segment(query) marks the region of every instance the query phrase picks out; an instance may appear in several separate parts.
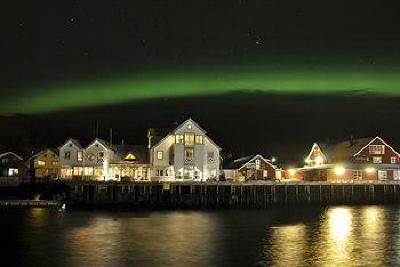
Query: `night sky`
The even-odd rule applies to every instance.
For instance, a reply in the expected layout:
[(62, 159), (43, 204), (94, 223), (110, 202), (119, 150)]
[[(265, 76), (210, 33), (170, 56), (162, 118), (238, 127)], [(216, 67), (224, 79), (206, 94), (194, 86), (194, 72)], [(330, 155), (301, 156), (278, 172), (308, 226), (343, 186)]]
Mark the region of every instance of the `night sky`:
[(5, 145), (27, 143), (37, 146), (47, 144), (54, 146), (70, 136), (88, 140), (93, 137), (93, 125), (97, 122), (105, 135), (109, 126), (115, 129), (116, 137), (134, 143), (144, 143), (147, 126), (164, 127), (175, 121), (183, 121), (188, 115), (200, 122), (226, 151), (238, 154), (259, 152), (290, 159), (302, 155), (304, 148), (317, 139), (342, 139), (352, 135), (359, 137), (380, 134), (396, 144), (400, 144), (398, 123), (400, 92), (400, 3), (396, 1), (284, 1), (252, 1), (248, 0), (216, 1), (207, 0), (197, 1), (63, 1), (6, 1), (1, 8), (1, 57), (0, 86), (2, 94), (0, 105), (1, 122), (8, 125), (0, 134)]

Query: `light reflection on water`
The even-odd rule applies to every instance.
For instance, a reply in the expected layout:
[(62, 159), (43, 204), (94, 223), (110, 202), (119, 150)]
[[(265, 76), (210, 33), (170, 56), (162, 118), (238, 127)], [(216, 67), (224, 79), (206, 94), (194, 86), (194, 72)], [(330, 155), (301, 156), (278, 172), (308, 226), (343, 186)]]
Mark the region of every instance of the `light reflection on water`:
[(216, 211), (114, 212), (100, 212), (70, 211), (63, 213), (40, 209), (20, 211), (1, 211), (1, 226), (8, 244), (5, 250), (12, 265), (40, 266), (254, 266), (368, 266), (399, 265), (400, 247), (400, 206), (342, 206), (324, 208), (312, 207), (243, 211), (245, 210)]

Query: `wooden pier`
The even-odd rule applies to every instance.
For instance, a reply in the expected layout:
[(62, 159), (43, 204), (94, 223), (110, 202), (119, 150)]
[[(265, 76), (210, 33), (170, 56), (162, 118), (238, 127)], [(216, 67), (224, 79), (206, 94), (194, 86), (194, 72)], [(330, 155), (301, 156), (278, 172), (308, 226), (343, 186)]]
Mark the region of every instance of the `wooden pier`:
[(390, 182), (368, 182), (346, 183), (308, 182), (289, 183), (275, 182), (243, 183), (239, 184), (233, 183), (158, 183), (150, 182), (110, 183), (99, 182), (71, 183), (69, 198), (73, 205), (101, 205), (126, 204), (137, 207), (172, 208), (265, 208), (276, 205), (306, 205), (317, 204), (321, 205), (338, 204), (364, 204), (387, 203), (400, 203), (400, 182), (392, 181)]
[(57, 201), (47, 200), (0, 200), (0, 208), (30, 208), (34, 207), (47, 208), (61, 208), (63, 205), (63, 203)]

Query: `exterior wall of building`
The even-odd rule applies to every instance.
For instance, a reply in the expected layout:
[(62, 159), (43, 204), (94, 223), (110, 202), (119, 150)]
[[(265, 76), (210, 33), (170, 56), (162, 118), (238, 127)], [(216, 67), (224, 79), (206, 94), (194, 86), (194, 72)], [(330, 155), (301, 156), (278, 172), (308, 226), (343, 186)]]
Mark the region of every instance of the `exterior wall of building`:
[(275, 179), (276, 177), (276, 167), (272, 165), (272, 164), (268, 162), (262, 157), (258, 155), (254, 158), (242, 166), (240, 169), (241, 174), (248, 179), (255, 180), (262, 180)]
[(4, 182), (8, 183), (13, 181), (17, 184), (23, 181), (27, 181), (29, 178), (28, 171), (28, 167), (26, 166), (24, 161), (18, 156), (13, 153), (4, 153), (0, 158), (0, 185)]
[(123, 162), (121, 163), (111, 163), (110, 166), (109, 171), (111, 179), (119, 180), (123, 181), (124, 180), (136, 180), (140, 181), (145, 180), (149, 180), (150, 176), (150, 169), (148, 164), (143, 164), (129, 163)]
[[(151, 176), (166, 177), (170, 176), (174, 178), (174, 170), (171, 168), (173, 156), (171, 150), (175, 141), (174, 135), (169, 135), (160, 142), (160, 143), (153, 147), (150, 152), (152, 165), (152, 171)], [(162, 153), (162, 157), (160, 160), (158, 157), (160, 151)]]
[(60, 171), (59, 162), (59, 158), (57, 154), (53, 151), (49, 149), (43, 151), (33, 158), (32, 163), (34, 179), (36, 181), (44, 181), (46, 180), (58, 178), (58, 176)]
[[(82, 166), (83, 164), (84, 154), (84, 149), (75, 145), (73, 141), (69, 139), (66, 143), (59, 148), (59, 156), (60, 172), (59, 177), (62, 178), (71, 178), (74, 176), (73, 173), (73, 168), (77, 166)], [(78, 152), (82, 153), (83, 155), (83, 156), (82, 160), (78, 159)]]
[[(168, 179), (204, 179), (219, 178), (220, 153), (220, 149), (206, 136), (204, 131), (200, 128), (191, 120), (187, 120), (175, 129), (175, 131), (153, 147), (150, 152), (151, 157), (152, 177), (159, 180)], [(158, 158), (160, 151), (163, 155), (162, 160)]]
[[(374, 163), (374, 157), (382, 158), (381, 159), (381, 163), (384, 164), (396, 164), (400, 163), (400, 157), (398, 153), (391, 147), (384, 142), (381, 138), (378, 137), (373, 139), (371, 143), (366, 146), (359, 152), (353, 157), (353, 162), (372, 163)], [(378, 153), (371, 153), (371, 146), (382, 146), (384, 147), (384, 151), (382, 154)]]

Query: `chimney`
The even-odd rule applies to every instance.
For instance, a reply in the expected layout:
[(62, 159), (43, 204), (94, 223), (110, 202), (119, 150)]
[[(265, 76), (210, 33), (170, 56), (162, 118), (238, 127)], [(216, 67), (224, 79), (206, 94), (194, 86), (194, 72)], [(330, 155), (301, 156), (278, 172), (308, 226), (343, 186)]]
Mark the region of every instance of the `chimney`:
[(112, 149), (112, 137), (113, 131), (112, 133), (112, 128), (110, 128), (110, 146)]
[(354, 136), (352, 135), (350, 135), (350, 146), (353, 146), (355, 144), (354, 140)]

